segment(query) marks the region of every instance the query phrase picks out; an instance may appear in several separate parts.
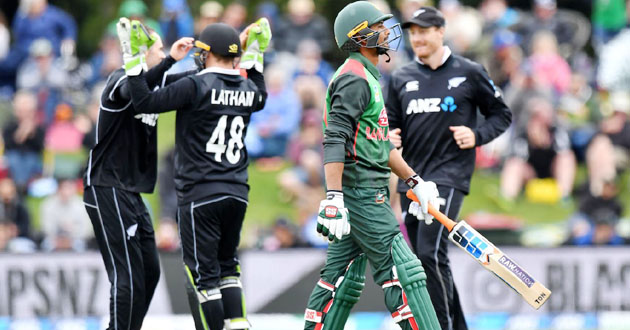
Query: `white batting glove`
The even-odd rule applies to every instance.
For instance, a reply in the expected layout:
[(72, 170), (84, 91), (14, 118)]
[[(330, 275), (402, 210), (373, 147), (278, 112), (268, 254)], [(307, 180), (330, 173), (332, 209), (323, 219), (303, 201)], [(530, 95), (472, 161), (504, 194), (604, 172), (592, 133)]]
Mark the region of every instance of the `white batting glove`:
[(424, 181), (416, 174), (409, 178), (405, 181), (417, 197), (420, 203), (420, 206), (413, 206), (413, 204), (419, 205), (416, 202), (412, 202), (409, 207), (409, 213), (416, 216), (420, 220), (424, 220), (427, 225), (431, 224), (434, 218), (428, 211), (428, 205), (430, 204), (439, 209), (439, 193), (436, 184), (430, 181)]
[(317, 230), (320, 235), (332, 242), (336, 242), (342, 239), (343, 235), (347, 235), (350, 233), (349, 214), (348, 209), (344, 207), (343, 197), (343, 193), (339, 191), (329, 191), (327, 194), (327, 199), (321, 200), (319, 208)]

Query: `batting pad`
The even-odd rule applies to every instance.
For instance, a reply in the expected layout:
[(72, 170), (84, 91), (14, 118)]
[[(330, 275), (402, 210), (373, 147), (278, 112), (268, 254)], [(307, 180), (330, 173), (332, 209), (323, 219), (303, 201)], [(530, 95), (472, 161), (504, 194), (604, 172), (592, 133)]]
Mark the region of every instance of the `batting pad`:
[[(426, 275), (420, 261), (411, 250), (404, 239), (402, 234), (398, 234), (393, 241), (391, 251), (394, 264), (394, 277), (397, 277), (403, 292), (403, 302), (407, 304), (417, 325), (417, 329), (430, 330), (440, 330), (441, 328), (426, 287)], [(412, 328), (416, 328), (412, 324)]]

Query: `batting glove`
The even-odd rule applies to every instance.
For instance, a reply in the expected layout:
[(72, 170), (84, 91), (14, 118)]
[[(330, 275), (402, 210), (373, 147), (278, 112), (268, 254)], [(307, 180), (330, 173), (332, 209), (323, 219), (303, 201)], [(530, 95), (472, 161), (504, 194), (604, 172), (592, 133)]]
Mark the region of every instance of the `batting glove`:
[(412, 202), (409, 207), (408, 212), (417, 217), (418, 220), (423, 220), (428, 226), (432, 223), (434, 218), (428, 211), (428, 205), (430, 204), (435, 207), (439, 207), (439, 193), (436, 184), (430, 181), (424, 181), (416, 174), (409, 178), (405, 181), (417, 197), (420, 202), (420, 206), (417, 202)]
[(347, 235), (350, 233), (349, 214), (348, 209), (344, 207), (343, 197), (343, 193), (339, 191), (327, 191), (327, 199), (321, 201), (320, 203), (318, 217), (317, 232), (322, 236), (332, 242), (337, 242), (342, 239), (343, 235)]
[(147, 70), (145, 55), (145, 52), (154, 44), (155, 40), (151, 36), (143, 25), (139, 21), (135, 20), (130, 21), (126, 17), (122, 17), (117, 24), (117, 32), (123, 54), (123, 58), (125, 71), (128, 76), (138, 76), (143, 70)]
[(252, 67), (256, 70), (261, 73), (263, 72), (263, 61), (264, 57), (263, 54), (266, 50), (270, 42), (272, 36), (270, 26), (268, 20), (264, 17), (259, 19), (249, 31), (244, 53), (241, 58), (240, 67), (244, 69), (251, 69)]

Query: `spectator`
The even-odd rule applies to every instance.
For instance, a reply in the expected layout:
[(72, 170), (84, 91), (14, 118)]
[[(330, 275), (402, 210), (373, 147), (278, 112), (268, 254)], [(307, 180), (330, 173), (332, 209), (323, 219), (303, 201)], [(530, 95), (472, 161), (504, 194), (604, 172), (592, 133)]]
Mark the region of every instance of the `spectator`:
[(14, 40), (14, 44), (9, 53), (4, 59), (0, 60), (0, 83), (6, 88), (13, 90), (15, 87), (15, 77), (17, 69), (28, 56), (31, 45), (36, 39), (42, 38), (47, 40), (51, 43), (52, 51), (55, 56), (64, 55), (71, 55), (74, 51), (77, 32), (76, 24), (73, 18), (65, 12), (55, 6), (48, 4), (47, 0), (21, 0), (20, 9), (13, 20), (12, 29)]
[(223, 13), (223, 6), (219, 2), (215, 1), (205, 1), (200, 7), (200, 14), (199, 18), (195, 21), (195, 36), (198, 36), (205, 27), (210, 24), (219, 22), (220, 19)]
[(571, 150), (568, 134), (556, 122), (554, 116), (554, 110), (550, 102), (542, 98), (533, 98), (527, 103), (528, 117), (525, 131), (516, 130), (515, 136), (511, 144), (512, 149), (504, 165), (501, 175), (501, 194), (505, 201), (512, 203), (520, 192), (522, 187), (530, 180), (536, 178), (546, 178), (553, 177), (556, 181), (560, 197), (566, 201), (571, 193), (575, 177), (576, 165), (575, 156)]
[(8, 28), (8, 24), (3, 12), (0, 9), (0, 60), (2, 60), (7, 54), (9, 50), (10, 40), (10, 33)]
[(48, 3), (48, 0), (22, 0), (20, 9), (14, 19), (12, 26), (12, 31), (14, 35), (16, 44), (13, 46), (26, 53), (34, 41), (41, 38), (48, 40), (52, 46), (53, 53), (58, 56), (65, 52), (73, 53), (77, 35), (77, 29), (75, 21), (69, 14), (58, 8)]
[[(330, 79), (334, 73), (334, 71), (328, 62), (323, 60), (321, 50), (318, 43), (310, 39), (305, 39), (298, 44), (296, 56), (299, 62), (296, 70), (294, 74), (294, 79), (298, 78), (301, 76), (315, 76), (321, 79), (324, 86), (328, 85)], [(295, 84), (296, 88), (302, 87), (298, 84)], [(325, 91), (322, 91), (321, 97)]]
[(92, 56), (87, 64), (88, 70), (85, 76), (87, 87), (91, 88), (100, 82), (104, 82), (111, 73), (123, 65), (118, 39), (114, 25), (110, 25), (105, 33), (99, 43), (99, 49)]
[(18, 238), (30, 241), (30, 220), (28, 212), (25, 206), (19, 200), (16, 191), (16, 186), (11, 178), (0, 179), (0, 251), (4, 251), (11, 248), (11, 242)]
[(280, 18), (280, 14), (278, 6), (275, 2), (271, 1), (264, 1), (257, 6), (256, 11), (256, 17), (266, 17), (269, 21), (272, 31), (277, 31), (277, 23)]
[(66, 152), (71, 153), (79, 151), (82, 145), (83, 138), (83, 134), (73, 121), (73, 109), (67, 103), (62, 103), (57, 106), (55, 112), (55, 119), (46, 132), (45, 141), (45, 148), (50, 151), (55, 152)]
[(606, 119), (601, 122), (599, 131), (588, 146), (586, 157), (589, 179), (590, 195), (597, 197), (601, 197), (606, 183), (614, 182), (617, 177), (618, 170), (627, 168), (630, 164), (630, 124), (629, 120), (630, 108), (630, 97), (627, 92), (615, 92), (611, 94), (610, 101), (613, 111)]
[(571, 81), (571, 69), (566, 61), (558, 52), (558, 45), (555, 36), (551, 33), (547, 31), (539, 31), (533, 37), (532, 41), (531, 54), (528, 60), (531, 65), (535, 75), (539, 78), (537, 82), (545, 89), (553, 89), (555, 95), (560, 96), (568, 91)]
[(179, 247), (179, 241), (176, 218), (177, 210), (177, 197), (175, 189), (174, 169), (174, 157), (175, 149), (173, 146), (163, 157), (159, 168), (158, 177), (159, 195), (161, 210), (159, 225), (156, 232), (156, 242), (158, 249), (166, 251), (173, 251)]
[(491, 47), (492, 51), (489, 55), (490, 59), (485, 60), (488, 70), (489, 75), (493, 80), (496, 86), (505, 89), (514, 75), (518, 73), (523, 61), (523, 52), (519, 45), (520, 41), (520, 37), (516, 34), (508, 30), (500, 30), (494, 34)]
[(297, 96), (288, 80), (287, 73), (278, 65), (266, 68), (265, 73), (268, 95), (264, 109), (262, 111), (252, 114), (250, 124), (245, 141), (250, 158), (275, 158), (284, 156), (287, 143), (289, 138), (298, 128), (301, 111), (300, 103)]
[(587, 184), (577, 191), (578, 207), (578, 211), (569, 219), (569, 223), (571, 234), (569, 241), (570, 244), (579, 245), (619, 245), (624, 243), (624, 239), (620, 237), (616, 231), (616, 227), (620, 219), (623, 212), (623, 207), (618, 198), (618, 188), (614, 182), (607, 182), (604, 185), (600, 196), (593, 196), (590, 191)]
[(288, 157), (294, 165), (290, 168), (282, 172), (278, 177), (278, 181), (284, 195), (292, 202), (297, 211), (297, 219), (299, 224), (303, 226), (309, 218), (316, 216), (318, 209), (318, 205), (317, 201), (321, 200), (324, 196), (325, 191), (323, 185), (324, 179), (321, 165), (322, 161), (322, 145), (321, 112), (311, 110), (304, 113), (302, 121), (302, 126), (298, 135), (294, 137), (289, 145)]
[(277, 51), (284, 51), (292, 53), (296, 53), (298, 44), (303, 40), (307, 39), (311, 39), (317, 42), (322, 52), (326, 53), (330, 51), (332, 45), (331, 26), (325, 18), (315, 13), (315, 5), (313, 0), (289, 0), (287, 5), (288, 9), (288, 13), (282, 20), (278, 22), (274, 37), (275, 41), (274, 45)]
[(77, 193), (77, 184), (75, 180), (64, 179), (59, 182), (58, 190), (56, 194), (46, 198), (43, 202), (40, 209), (42, 230), (44, 235), (44, 240), (41, 247), (46, 251), (84, 251), (87, 247), (88, 243), (94, 236), (91, 224), (85, 209), (81, 198)]
[(523, 13), (520, 12), (508, 6), (507, 0), (483, 0), (479, 7), (480, 12), (484, 19), (484, 24), (483, 31), (485, 35), (493, 36), (496, 31), (508, 29), (520, 23), (523, 19)]
[(623, 30), (607, 44), (603, 47), (600, 53), (598, 74), (597, 79), (598, 84), (601, 88), (609, 90), (630, 90), (630, 63), (626, 54), (630, 54), (630, 27)]
[(559, 52), (563, 57), (567, 58), (571, 56), (583, 47), (590, 37), (590, 25), (588, 20), (579, 13), (566, 10), (558, 10), (556, 0), (534, 0), (534, 16), (530, 17), (517, 27), (518, 32), (523, 36), (526, 47), (530, 47), (533, 36), (540, 31), (547, 31), (552, 33), (557, 39)]
[(194, 33), (193, 26), (193, 19), (188, 5), (186, 0), (163, 0), (162, 5), (162, 14), (160, 20), (161, 29), (164, 34), (163, 40), (165, 49), (169, 48), (175, 41), (183, 37), (192, 37)]
[(446, 44), (452, 48), (454, 52), (466, 57), (471, 57), (477, 51), (479, 40), (481, 39), (483, 26), (483, 18), (479, 12), (475, 9), (467, 6), (463, 6), (458, 0), (442, 0), (440, 3), (440, 10), (444, 15), (446, 22), (444, 38)]
[(284, 218), (278, 218), (274, 224), (270, 232), (262, 237), (260, 243), (261, 248), (266, 251), (275, 251), (281, 249), (302, 247), (307, 246), (299, 237), (297, 228), (288, 220)]
[[(161, 30), (160, 25), (157, 21), (149, 17), (148, 16), (148, 8), (145, 3), (141, 0), (123, 0), (119, 8), (118, 17), (126, 17), (132, 20), (137, 20), (141, 21), (144, 25), (154, 30), (161, 36), (163, 35)], [(115, 27), (118, 20), (117, 19), (109, 24)]]
[(543, 88), (540, 82), (541, 78), (536, 75), (530, 63), (525, 62), (510, 76), (510, 80), (505, 89), (505, 100), (513, 114), (513, 122), (512, 127), (517, 131), (522, 131), (526, 130), (527, 120), (527, 103), (533, 98), (544, 98), (551, 101), (553, 95), (551, 90)]
[(41, 157), (44, 144), (44, 129), (38, 125), (36, 118), (36, 111), (37, 101), (33, 93), (25, 91), (18, 91), (14, 97), (14, 113), (15, 119), (8, 123), (3, 130), (3, 137), (5, 145), (5, 155), (11, 175), (21, 195), (26, 192), (27, 185), (31, 179), (40, 174), (42, 169), (42, 162)]
[(231, 3), (226, 7), (222, 17), (221, 21), (231, 26), (240, 32), (244, 30), (247, 16), (247, 9), (243, 3), (237, 1)]
[(593, 31), (592, 40), (593, 46), (597, 51), (601, 50), (601, 47), (617, 35), (627, 24), (626, 7), (626, 0), (595, 0), (593, 4), (593, 10), (591, 19)]
[(567, 92), (559, 100), (557, 109), (558, 113), (558, 118), (564, 127), (568, 129), (570, 135), (572, 148), (576, 154), (578, 161), (584, 161), (587, 145), (596, 132), (596, 124), (600, 119), (598, 99), (599, 95), (595, 93), (593, 89), (589, 84), (586, 76), (577, 72), (573, 72), (571, 79), (571, 83)]
[(97, 84), (92, 90), (91, 100), (87, 106), (87, 114), (79, 114), (75, 122), (76, 127), (84, 134), (83, 136), (82, 145), (85, 149), (90, 150), (96, 145), (96, 124), (98, 120), (100, 105), (100, 97), (104, 86), (101, 84)]
[(38, 39), (32, 43), (29, 58), (19, 69), (17, 75), (17, 85), (18, 89), (27, 89), (37, 94), (39, 108), (42, 110), (38, 115), (38, 120), (48, 126), (54, 118), (54, 112), (57, 105), (61, 100), (63, 96), (63, 90), (68, 82), (68, 74), (52, 52), (51, 43), (45, 39)]

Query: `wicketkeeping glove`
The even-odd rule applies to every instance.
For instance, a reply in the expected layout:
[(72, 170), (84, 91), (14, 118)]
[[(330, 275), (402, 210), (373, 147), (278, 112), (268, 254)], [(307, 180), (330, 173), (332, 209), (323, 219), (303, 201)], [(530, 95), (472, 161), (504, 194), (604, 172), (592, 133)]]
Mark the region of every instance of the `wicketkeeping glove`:
[(430, 204), (439, 209), (439, 193), (436, 185), (434, 182), (422, 180), (418, 175), (414, 175), (405, 181), (417, 197), (420, 202), (420, 206), (418, 203), (412, 201), (407, 212), (417, 217), (418, 220), (423, 220), (428, 225), (432, 224), (434, 217), (428, 213), (428, 205)]
[(240, 67), (244, 69), (251, 69), (252, 67), (262, 74), (263, 71), (263, 61), (264, 57), (263, 54), (266, 50), (272, 37), (270, 26), (267, 19), (263, 17), (259, 19), (249, 31), (244, 53), (241, 58)]
[(139, 21), (135, 20), (130, 21), (126, 17), (122, 17), (117, 24), (117, 32), (123, 55), (124, 66), (127, 76), (135, 76), (140, 74), (143, 70), (147, 70), (145, 55), (145, 52), (154, 44), (155, 40), (151, 36), (143, 25)]
[(343, 235), (347, 235), (350, 233), (349, 214), (348, 209), (344, 207), (343, 197), (343, 193), (339, 191), (329, 191), (327, 194), (327, 199), (321, 201), (320, 203), (318, 217), (317, 232), (331, 242), (336, 242), (342, 239)]

